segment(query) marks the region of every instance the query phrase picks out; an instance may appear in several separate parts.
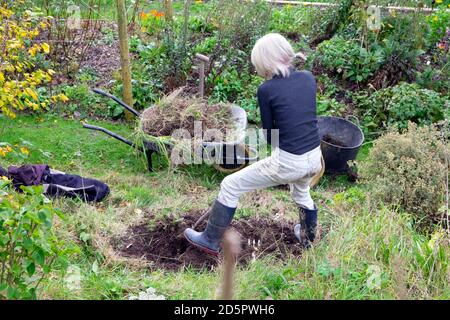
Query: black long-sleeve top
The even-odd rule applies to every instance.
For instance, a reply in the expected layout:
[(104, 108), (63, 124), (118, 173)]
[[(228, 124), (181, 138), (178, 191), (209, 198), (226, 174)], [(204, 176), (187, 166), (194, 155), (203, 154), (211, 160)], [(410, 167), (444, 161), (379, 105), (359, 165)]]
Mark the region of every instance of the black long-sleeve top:
[(291, 74), (287, 77), (277, 76), (263, 83), (258, 89), (257, 94), (263, 128), (267, 130), (267, 140), (269, 144), (275, 141), (271, 141), (271, 129), (279, 129), (279, 143), (278, 147), (282, 150), (293, 154), (300, 155), (312, 150), (320, 145), (320, 140), (317, 123), (316, 104), (316, 82), (314, 77), (310, 71), (296, 71), (292, 69)]

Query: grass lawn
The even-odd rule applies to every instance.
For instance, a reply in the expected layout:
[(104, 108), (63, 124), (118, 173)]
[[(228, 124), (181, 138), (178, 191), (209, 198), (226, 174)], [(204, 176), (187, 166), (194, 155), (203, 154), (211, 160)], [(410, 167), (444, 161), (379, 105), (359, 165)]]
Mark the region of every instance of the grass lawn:
[[(94, 205), (63, 199), (54, 202), (65, 213), (67, 221), (59, 221), (57, 230), (60, 236), (79, 245), (82, 250), (70, 258), (69, 275), (57, 270), (43, 283), (39, 293), (40, 298), (65, 299), (125, 299), (151, 286), (169, 299), (191, 298), (208, 299), (214, 298), (220, 282), (220, 268), (199, 270), (187, 268), (177, 271), (169, 271), (156, 268), (147, 261), (122, 257), (111, 245), (111, 238), (126, 234), (129, 226), (145, 222), (149, 213), (155, 217), (149, 224), (169, 214), (180, 216), (194, 209), (206, 209), (217, 194), (222, 174), (207, 166), (192, 166), (173, 171), (163, 170), (148, 174), (142, 159), (134, 155), (131, 148), (101, 133), (85, 130), (79, 121), (45, 115), (41, 116), (20, 116), (14, 121), (0, 117), (0, 139), (12, 144), (27, 145), (31, 152), (28, 159), (4, 158), (0, 164), (4, 166), (21, 163), (47, 163), (53, 168), (105, 181), (111, 188), (111, 194), (104, 202)], [(247, 265), (238, 267), (236, 278), (236, 298), (249, 299), (302, 299), (319, 298), (352, 299), (432, 297), (450, 298), (448, 282), (437, 273), (429, 275), (429, 280), (423, 278), (423, 267), (419, 263), (417, 246), (423, 245), (427, 240), (413, 231), (407, 216), (385, 209), (375, 211), (365, 208), (368, 198), (362, 186), (349, 184), (345, 177), (331, 178), (325, 177), (312, 193), (319, 204), (321, 225), (326, 234), (313, 249), (303, 253), (302, 258), (287, 257), (284, 262), (268, 256)], [(284, 219), (294, 222), (297, 213), (287, 190), (275, 188), (244, 195), (236, 217), (261, 216), (273, 217), (274, 212), (284, 212)], [(126, 136), (133, 131), (127, 124), (91, 121)], [(71, 287), (67, 279), (71, 273), (79, 274), (80, 287)], [(363, 157), (367, 152), (366, 146), (361, 153)], [(404, 281), (413, 284), (407, 288)], [(375, 286), (369, 283), (375, 278)]]

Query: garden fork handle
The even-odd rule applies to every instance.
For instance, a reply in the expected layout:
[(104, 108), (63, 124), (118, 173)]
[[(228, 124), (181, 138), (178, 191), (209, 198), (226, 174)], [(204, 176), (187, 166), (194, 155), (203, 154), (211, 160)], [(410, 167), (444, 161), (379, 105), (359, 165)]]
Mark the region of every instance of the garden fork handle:
[(93, 91), (93, 92), (104, 96), (109, 98), (113, 100), (119, 104), (133, 114), (138, 117), (142, 116), (141, 115), (140, 113), (128, 105), (124, 102), (113, 95), (102, 90), (95, 88), (91, 90)]
[(196, 56), (196, 60), (197, 58), (199, 62), (199, 67), (198, 65), (199, 71), (199, 94), (201, 99), (205, 98), (204, 97), (205, 77), (205, 65), (211, 60), (206, 56), (201, 54), (197, 54)]

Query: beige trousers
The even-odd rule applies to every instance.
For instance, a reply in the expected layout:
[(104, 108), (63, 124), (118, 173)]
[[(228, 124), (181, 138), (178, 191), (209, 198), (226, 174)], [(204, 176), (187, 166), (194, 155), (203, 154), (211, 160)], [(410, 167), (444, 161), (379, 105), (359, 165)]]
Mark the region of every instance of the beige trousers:
[(310, 195), (310, 183), (312, 179), (322, 168), (321, 159), (321, 151), (320, 146), (302, 155), (292, 154), (279, 149), (274, 150), (271, 156), (257, 162), (235, 173), (228, 176), (222, 181), (218, 197), (218, 201), (224, 205), (233, 208), (237, 207), (240, 196), (245, 193), (259, 189), (270, 187), (283, 184), (290, 184), (291, 196), (296, 203), (309, 209), (314, 209), (314, 203)]

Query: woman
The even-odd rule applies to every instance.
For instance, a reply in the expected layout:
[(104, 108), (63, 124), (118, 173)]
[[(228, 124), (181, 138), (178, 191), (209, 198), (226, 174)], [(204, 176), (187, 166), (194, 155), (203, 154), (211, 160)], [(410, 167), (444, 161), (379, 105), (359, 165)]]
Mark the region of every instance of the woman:
[(282, 184), (290, 184), (292, 197), (299, 207), (300, 215), (300, 223), (294, 227), (295, 235), (304, 246), (309, 247), (316, 237), (317, 209), (310, 195), (309, 188), (310, 183), (315, 174), (321, 170), (321, 154), (316, 112), (316, 83), (313, 75), (307, 71), (296, 71), (292, 65), (295, 54), (289, 42), (282, 36), (278, 34), (268, 34), (257, 41), (253, 49), (251, 59), (257, 73), (267, 80), (259, 88), (257, 94), (263, 128), (267, 130), (267, 140), (270, 144), (271, 133), (278, 133), (279, 141), (278, 146), (272, 145), (272, 155), (247, 167), (240, 171), (228, 176), (222, 181), (219, 194), (211, 210), (207, 226), (204, 232), (197, 232), (189, 228), (185, 230), (184, 235), (189, 242), (210, 254), (217, 255), (221, 238), (231, 222), (237, 207), (239, 198), (244, 193), (258, 189), (270, 187)]

